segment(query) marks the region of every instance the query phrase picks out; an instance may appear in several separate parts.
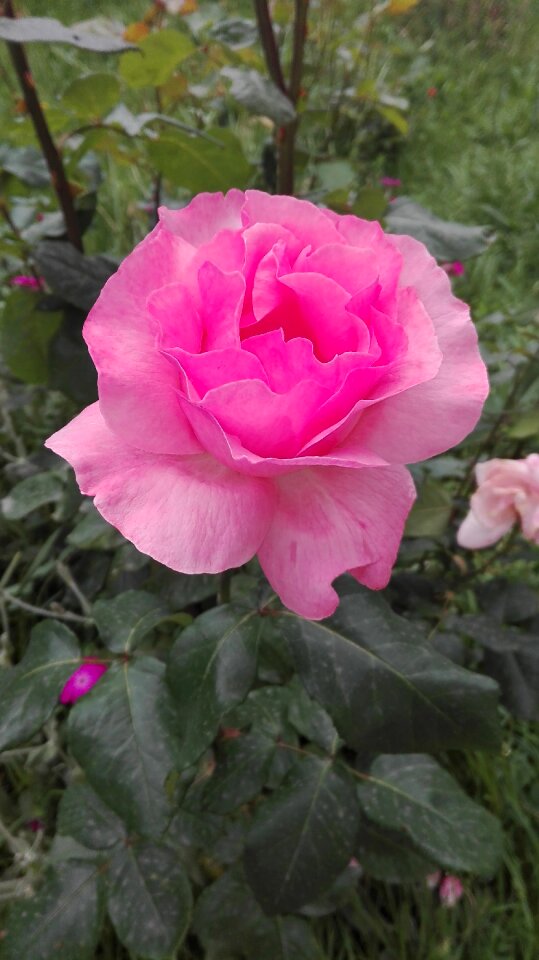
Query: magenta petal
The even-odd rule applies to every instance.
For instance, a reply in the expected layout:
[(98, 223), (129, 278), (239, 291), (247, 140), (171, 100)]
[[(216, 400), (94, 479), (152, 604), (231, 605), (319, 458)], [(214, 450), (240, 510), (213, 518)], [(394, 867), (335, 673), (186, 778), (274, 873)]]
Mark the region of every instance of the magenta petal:
[(233, 472), (207, 455), (180, 457), (154, 455), (125, 445), (109, 429), (96, 403), (87, 408), (66, 426), (47, 441), (47, 445), (72, 465), (82, 492), (91, 495), (99, 512), (142, 552), (173, 569), (185, 573), (214, 573), (243, 564), (255, 554), (270, 524), (275, 493), (270, 481)]
[(247, 227), (257, 223), (279, 224), (296, 236), (303, 246), (318, 246), (325, 243), (335, 243), (340, 241), (339, 233), (327, 212), (316, 208), (312, 203), (287, 196), (271, 196), (258, 190), (246, 190), (246, 201), (242, 211), (242, 223)]
[(91, 660), (88, 660), (79, 667), (69, 678), (66, 682), (60, 694), (59, 700), (63, 704), (68, 704), (73, 703), (81, 697), (88, 693), (108, 669), (110, 665)]
[(258, 553), (260, 562), (269, 581), (287, 607), (306, 618), (319, 619), (332, 615), (338, 603), (338, 597), (331, 584), (336, 577), (349, 570), (362, 582), (377, 589), (387, 584), (395, 561), (406, 518), (416, 495), (409, 472), (403, 467), (381, 468), (348, 470), (339, 468), (311, 469), (281, 477), (276, 482), (280, 494), (273, 521)]
[(245, 201), (245, 196), (240, 190), (231, 189), (225, 196), (221, 193), (203, 193), (196, 195), (187, 206), (180, 209), (172, 210), (162, 206), (159, 210), (160, 222), (172, 233), (181, 237), (196, 247), (211, 241), (217, 232), (224, 229), (237, 230), (241, 225), (241, 211)]

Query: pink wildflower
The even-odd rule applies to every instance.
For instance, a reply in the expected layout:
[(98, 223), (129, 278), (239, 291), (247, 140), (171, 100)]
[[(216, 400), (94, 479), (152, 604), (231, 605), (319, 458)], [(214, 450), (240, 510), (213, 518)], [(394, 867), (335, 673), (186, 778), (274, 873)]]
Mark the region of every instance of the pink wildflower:
[(439, 892), (440, 901), (444, 907), (452, 908), (456, 905), (463, 895), (464, 891), (463, 885), (461, 881), (458, 877), (451, 875), (446, 875), (440, 883)]
[(101, 663), (91, 659), (86, 661), (69, 677), (62, 690), (59, 699), (62, 704), (68, 704), (73, 703), (81, 697), (88, 693), (91, 689), (108, 669), (108, 664)]
[(455, 261), (451, 262), (447, 262), (440, 264), (443, 270), (450, 276), (462, 276), (465, 272), (465, 268), (464, 264), (460, 261)]
[(43, 285), (43, 279), (29, 275), (16, 275), (10, 279), (10, 285), (18, 287), (25, 287), (36, 290), (42, 289)]
[(427, 95), (429, 98), (433, 98), (437, 96), (438, 92), (437, 88), (433, 86), (427, 88)]
[(380, 185), (387, 187), (401, 187), (402, 183), (401, 179), (392, 177), (385, 176), (380, 178)]

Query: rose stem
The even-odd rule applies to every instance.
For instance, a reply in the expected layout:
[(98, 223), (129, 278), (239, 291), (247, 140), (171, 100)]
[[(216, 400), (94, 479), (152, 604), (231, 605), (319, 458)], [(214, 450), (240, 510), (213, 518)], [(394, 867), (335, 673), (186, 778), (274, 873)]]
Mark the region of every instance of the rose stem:
[[(81, 234), (71, 193), (61, 157), (52, 138), (47, 122), (38, 97), (26, 53), (22, 43), (8, 42), (7, 47), (22, 90), (23, 96), (51, 176), (51, 182), (57, 196), (63, 215), (68, 239), (78, 250), (83, 251)], [(4, 0), (4, 14), (11, 19), (16, 18), (12, 0)]]

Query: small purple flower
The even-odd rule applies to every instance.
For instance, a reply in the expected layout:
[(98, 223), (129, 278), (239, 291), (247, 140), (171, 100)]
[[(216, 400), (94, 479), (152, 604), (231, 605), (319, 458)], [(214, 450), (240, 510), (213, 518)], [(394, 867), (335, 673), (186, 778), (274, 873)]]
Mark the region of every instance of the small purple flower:
[(61, 691), (59, 699), (61, 704), (68, 704), (73, 703), (81, 697), (88, 693), (91, 689), (108, 669), (109, 665), (90, 659), (84, 662), (69, 678)]
[(10, 279), (10, 285), (18, 287), (25, 287), (36, 290), (42, 289), (43, 285), (43, 279), (30, 275), (16, 275)]
[(26, 827), (32, 832), (37, 833), (45, 830), (45, 824), (43, 820), (39, 818), (34, 818), (26, 823)]
[(380, 177), (380, 184), (385, 187), (401, 187), (402, 183), (401, 179), (387, 176)]
[(464, 891), (463, 885), (461, 881), (458, 877), (451, 875), (446, 875), (440, 883), (439, 892), (440, 901), (444, 907), (452, 908), (456, 905), (463, 895)]

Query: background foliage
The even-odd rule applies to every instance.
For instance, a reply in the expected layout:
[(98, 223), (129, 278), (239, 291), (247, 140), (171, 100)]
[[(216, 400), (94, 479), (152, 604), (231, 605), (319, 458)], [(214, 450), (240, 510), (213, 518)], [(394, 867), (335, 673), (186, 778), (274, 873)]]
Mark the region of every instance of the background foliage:
[[(190, 3), (174, 16), (134, 0), (121, 8), (104, 0), (92, 5), (101, 45), (141, 47), (119, 53), (89, 51), (76, 44), (26, 44), (48, 127), (63, 159), (73, 215), (70, 235), (6, 51), (2, 51), (0, 224), (2, 411), (1, 533), (0, 820), (4, 960), (161, 958), (350, 960), (354, 958), (533, 960), (537, 957), (539, 742), (533, 723), (539, 713), (539, 568), (536, 549), (515, 537), (476, 555), (457, 550), (454, 537), (479, 457), (521, 457), (538, 447), (539, 407), (537, 344), (537, 71), (533, 45), (539, 22), (534, 3), (482, 0), (364, 3), (359, 11), (344, 0), (311, 4), (303, 77), (292, 100), (269, 78), (251, 2)], [(392, 582), (381, 598), (342, 578), (340, 610), (325, 624), (308, 623), (278, 607), (252, 563), (232, 578), (230, 598), (215, 577), (178, 577), (134, 551), (79, 495), (70, 471), (42, 447), (42, 440), (96, 394), (93, 373), (80, 337), (81, 324), (108, 274), (153, 224), (159, 202), (180, 206), (196, 191), (252, 186), (274, 191), (285, 172), (291, 135), (296, 137), (295, 192), (343, 212), (350, 211), (420, 237), (440, 260), (466, 262), (454, 289), (473, 306), (493, 387), (482, 422), (465, 445), (414, 470), (420, 491)], [(88, 654), (111, 664), (94, 690), (71, 708), (57, 706), (62, 684)], [(466, 896), (454, 911), (441, 908), (424, 878), (437, 868), (464, 876)], [(88, 15), (84, 4), (34, 1), (19, 12), (73, 22)], [(280, 0), (271, 6), (286, 70), (292, 57), (292, 2)], [(33, 287), (12, 284), (19, 275), (34, 278)]]

